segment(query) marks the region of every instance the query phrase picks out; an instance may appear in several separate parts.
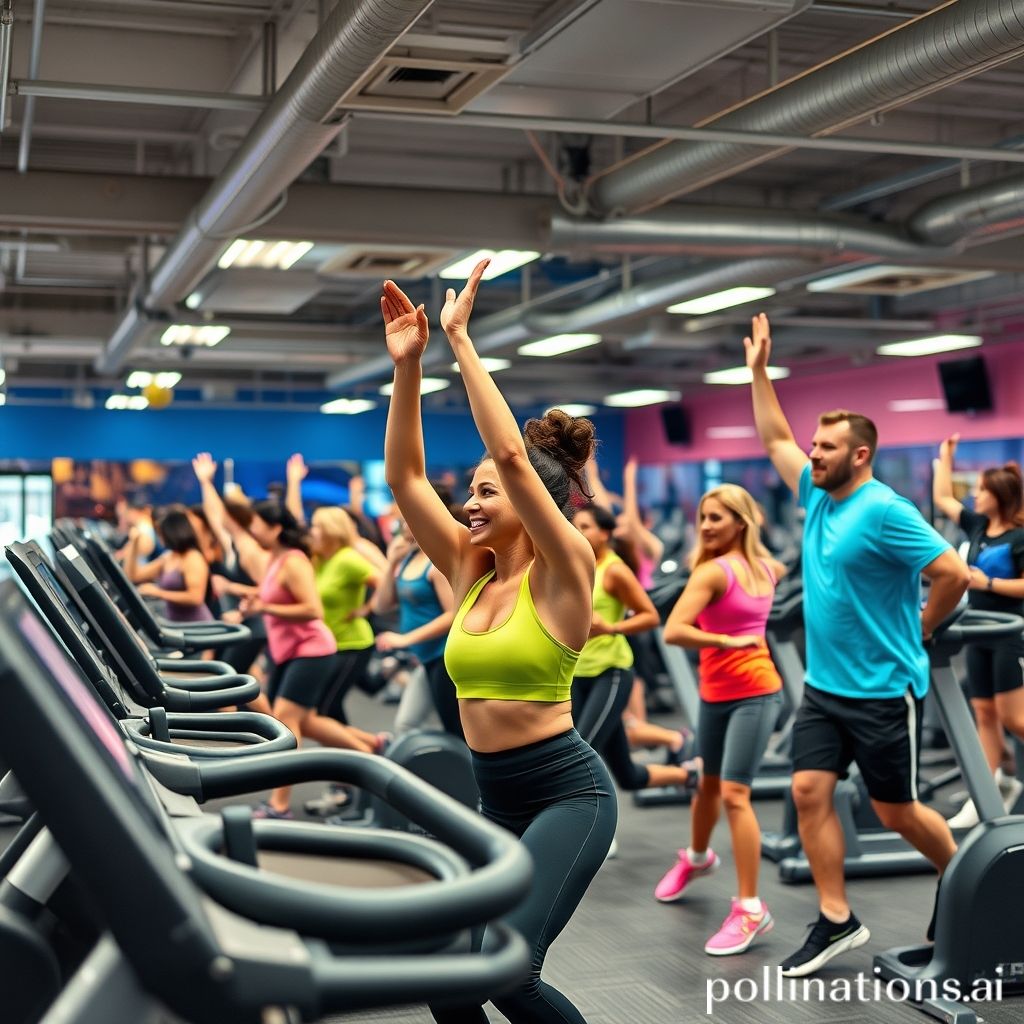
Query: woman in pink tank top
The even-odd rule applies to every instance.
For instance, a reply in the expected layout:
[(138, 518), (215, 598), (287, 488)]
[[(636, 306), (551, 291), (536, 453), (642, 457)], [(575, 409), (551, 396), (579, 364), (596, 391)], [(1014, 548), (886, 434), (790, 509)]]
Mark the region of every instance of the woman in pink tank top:
[(700, 708), (697, 745), (705, 771), (691, 806), (691, 842), (655, 889), (656, 898), (666, 903), (679, 899), (689, 882), (716, 870), (721, 862), (708, 843), (724, 802), (738, 876), (738, 894), (720, 930), (704, 945), (708, 955), (740, 954), (772, 927), (772, 916), (759, 898), (760, 828), (750, 802), (752, 780), (779, 714), (781, 682), (765, 643), (765, 627), (778, 579), (786, 572), (785, 566), (771, 558), (760, 538), (755, 501), (742, 487), (726, 483), (703, 495), (697, 512), (698, 543), (691, 557), (691, 578), (664, 626), (666, 642), (700, 650)]
[[(274, 664), (266, 686), (273, 716), (289, 727), (299, 742), (306, 735), (320, 744), (374, 753), (382, 747), (382, 738), (339, 722), (320, 713), (338, 669), (336, 640), (323, 621), (323, 610), (302, 529), (292, 515), (278, 502), (266, 501), (255, 503), (250, 532), (269, 557), (257, 587), (249, 588), (240, 605), (243, 615), (262, 613), (266, 627), (269, 652)], [(290, 818), (290, 787), (280, 787), (254, 812), (255, 817)]]

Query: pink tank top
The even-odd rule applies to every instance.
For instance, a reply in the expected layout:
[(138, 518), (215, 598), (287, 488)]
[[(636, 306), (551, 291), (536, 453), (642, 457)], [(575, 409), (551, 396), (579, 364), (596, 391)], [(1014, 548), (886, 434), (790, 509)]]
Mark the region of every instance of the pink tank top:
[(726, 573), (727, 585), (724, 594), (705, 608), (696, 619), (698, 627), (707, 632), (732, 636), (751, 635), (764, 636), (768, 617), (772, 607), (776, 580), (769, 566), (762, 559), (761, 563), (773, 585), (771, 591), (762, 597), (748, 594), (738, 582), (728, 556), (713, 560)]
[[(322, 620), (295, 621), (264, 613), (263, 617), (266, 626), (269, 652), (274, 663), (278, 665), (296, 658), (309, 657), (320, 657), (334, 654), (337, 649), (336, 640)], [(259, 597), (263, 603), (277, 605), (296, 604), (294, 594), (278, 583), (278, 571), (288, 557), (294, 555), (305, 557), (300, 551), (288, 550), (269, 565), (259, 589)]]

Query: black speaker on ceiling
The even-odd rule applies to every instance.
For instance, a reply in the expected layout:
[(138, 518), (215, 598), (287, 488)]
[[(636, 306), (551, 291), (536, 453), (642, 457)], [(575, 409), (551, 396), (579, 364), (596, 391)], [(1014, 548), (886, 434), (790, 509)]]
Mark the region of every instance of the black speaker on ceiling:
[(666, 405), (661, 408), (661, 413), (665, 438), (669, 444), (683, 446), (692, 444), (692, 437), (690, 417), (688, 412), (684, 407), (677, 405)]
[(993, 407), (986, 365), (982, 356), (974, 356), (969, 358), (939, 363), (938, 368), (947, 409), (951, 413), (992, 411)]

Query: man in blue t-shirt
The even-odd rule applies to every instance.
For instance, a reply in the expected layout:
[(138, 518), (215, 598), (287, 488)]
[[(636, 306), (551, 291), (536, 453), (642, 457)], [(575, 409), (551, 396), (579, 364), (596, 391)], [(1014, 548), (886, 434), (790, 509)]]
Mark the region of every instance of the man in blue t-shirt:
[[(957, 605), (970, 580), (968, 567), (907, 500), (872, 477), (872, 461), (877, 445), (877, 429), (867, 417), (843, 410), (821, 414), (808, 456), (797, 444), (767, 374), (771, 343), (767, 317), (762, 313), (752, 320), (752, 338), (745, 339), (747, 365), (751, 369), (754, 419), (762, 441), (774, 465), (806, 511), (803, 545), (804, 610), (807, 655), (806, 688), (792, 734), (793, 790), (801, 840), (819, 893), (820, 915), (803, 947), (782, 963), (782, 974), (793, 978), (811, 974), (838, 954), (864, 944), (871, 935), (850, 911), (844, 884), (844, 837), (833, 799), (836, 782), (854, 760), (858, 764), (874, 809), (884, 826), (899, 833), (942, 871), (955, 852), (955, 842), (943, 817), (917, 800), (917, 767), (922, 701), (928, 685), (929, 663), (922, 643)], [(927, 605), (920, 611), (920, 578), (923, 573), (931, 582)]]

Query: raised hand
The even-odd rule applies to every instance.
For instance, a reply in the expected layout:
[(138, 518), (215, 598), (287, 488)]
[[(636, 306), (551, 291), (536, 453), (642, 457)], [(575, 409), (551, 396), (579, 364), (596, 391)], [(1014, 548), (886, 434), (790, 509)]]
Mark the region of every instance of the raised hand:
[(308, 475), (308, 468), (305, 463), (302, 454), (296, 453), (289, 457), (286, 464), (286, 477), (289, 482), (293, 481), (300, 482)]
[(476, 265), (465, 287), (457, 296), (453, 288), (447, 289), (445, 303), (440, 315), (441, 326), (449, 336), (468, 333), (468, 326), (480, 281), (491, 260), (485, 259)]
[(770, 325), (766, 314), (760, 313), (753, 317), (751, 335), (744, 338), (744, 343), (746, 358), (746, 364), (751, 370), (767, 368), (771, 352)]
[(389, 354), (396, 365), (408, 360), (421, 358), (426, 347), (429, 335), (429, 327), (423, 304), (415, 308), (404, 292), (393, 281), (387, 280), (384, 284), (380, 304), (386, 330), (386, 341)]
[(211, 454), (207, 452), (200, 452), (192, 461), (192, 465), (195, 475), (200, 483), (212, 482), (215, 476), (218, 464), (213, 459)]
[(955, 452), (960, 439), (959, 433), (955, 433), (947, 438), (941, 443), (939, 451), (939, 457), (952, 465), (955, 456)]

